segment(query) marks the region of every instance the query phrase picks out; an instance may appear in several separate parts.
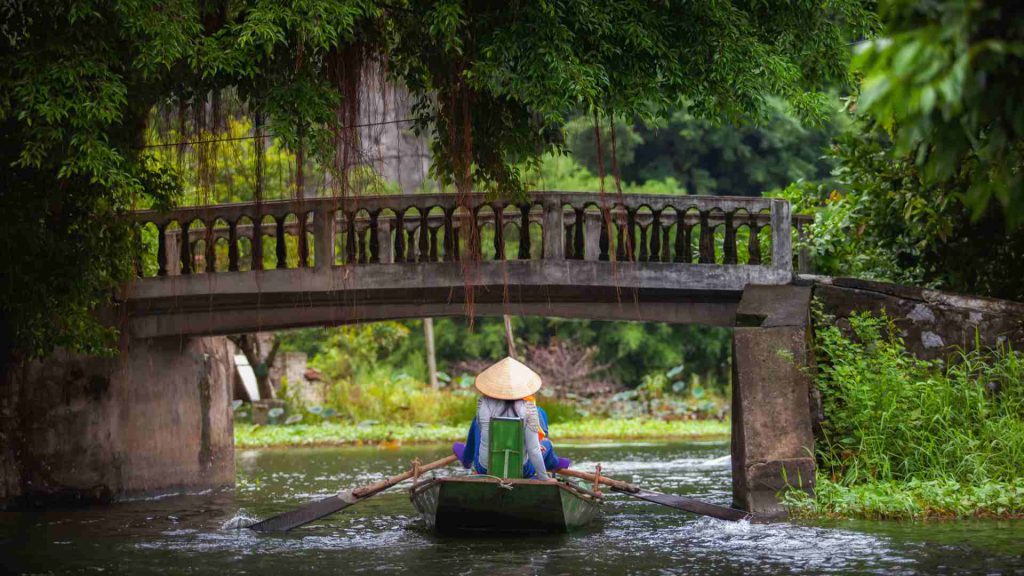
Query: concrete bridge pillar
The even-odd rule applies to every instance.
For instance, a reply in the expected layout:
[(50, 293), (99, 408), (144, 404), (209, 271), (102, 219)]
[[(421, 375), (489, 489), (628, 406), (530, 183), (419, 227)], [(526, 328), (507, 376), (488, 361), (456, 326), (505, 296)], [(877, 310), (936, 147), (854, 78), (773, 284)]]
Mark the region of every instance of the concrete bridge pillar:
[(732, 454), (734, 505), (765, 516), (779, 516), (786, 513), (776, 499), (780, 491), (793, 486), (813, 493), (815, 468), (811, 404), (810, 400), (811, 380), (809, 369), (813, 364), (809, 310), (811, 288), (791, 285), (766, 286), (750, 285), (744, 290), (737, 312), (737, 322), (733, 338), (733, 367)]
[(133, 340), (117, 358), (93, 358), (58, 352), (50, 357), (4, 374), (0, 386), (0, 506), (17, 503), (87, 502), (209, 488), (234, 484), (234, 464), (230, 394), (234, 371), (228, 342), (224, 337), (176, 338)]

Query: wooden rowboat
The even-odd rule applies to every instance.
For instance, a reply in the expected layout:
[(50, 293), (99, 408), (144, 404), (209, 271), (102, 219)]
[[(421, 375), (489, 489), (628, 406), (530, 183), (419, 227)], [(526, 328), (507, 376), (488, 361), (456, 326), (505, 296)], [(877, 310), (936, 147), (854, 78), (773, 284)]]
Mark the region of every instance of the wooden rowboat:
[(502, 479), (486, 476), (463, 476), (428, 479), (414, 484), (410, 491), (410, 498), (429, 528), (441, 533), (488, 532), (566, 532), (586, 525), (599, 514), (602, 502), (600, 495), (565, 481), (550, 483), (526, 479)]

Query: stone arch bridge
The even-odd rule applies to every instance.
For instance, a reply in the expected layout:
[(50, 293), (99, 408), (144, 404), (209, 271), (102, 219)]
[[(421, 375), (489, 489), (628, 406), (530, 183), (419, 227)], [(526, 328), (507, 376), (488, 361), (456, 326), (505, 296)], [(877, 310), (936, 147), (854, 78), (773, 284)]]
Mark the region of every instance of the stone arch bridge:
[(213, 335), (377, 320), (466, 314), (469, 299), (475, 314), (510, 314), (691, 323), (735, 327), (734, 478), (736, 504), (760, 512), (775, 512), (775, 495), (784, 477), (813, 479), (807, 381), (802, 372), (809, 289), (793, 287), (793, 236), (801, 232), (806, 218), (794, 219), (786, 201), (763, 198), (600, 194), (566, 192), (532, 192), (520, 202), (448, 194), (320, 198), (184, 208), (165, 213), (139, 212), (134, 217), (152, 250), (140, 267), (140, 278), (121, 293), (129, 335), (135, 339)]

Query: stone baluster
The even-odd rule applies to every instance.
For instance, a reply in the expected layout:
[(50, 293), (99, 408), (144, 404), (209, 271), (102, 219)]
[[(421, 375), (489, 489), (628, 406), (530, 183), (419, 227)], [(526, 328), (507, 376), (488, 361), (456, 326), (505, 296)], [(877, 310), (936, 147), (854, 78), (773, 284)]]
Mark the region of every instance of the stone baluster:
[(158, 237), (157, 260), (158, 270), (157, 275), (162, 277), (168, 275), (167, 250), (167, 242), (166, 238), (167, 232), (167, 223), (161, 224), (157, 224)]
[(639, 261), (644, 262), (649, 261), (648, 242), (647, 238), (648, 234), (648, 229), (652, 224), (644, 226), (642, 221), (636, 223), (639, 228)]
[(275, 248), (275, 253), (277, 260), (276, 269), (287, 269), (287, 250), (285, 225), (288, 214), (282, 214), (276, 217)]
[(564, 217), (561, 203), (559, 198), (545, 198), (544, 209), (543, 236), (544, 252), (544, 259), (555, 260), (565, 259), (564, 232)]
[(494, 241), (493, 239), (495, 260), (505, 260), (505, 248), (503, 224), (503, 214), (504, 206), (500, 204), (492, 205), (494, 220)]
[(395, 218), (394, 247), (393, 262), (404, 262), (406, 259), (405, 255), (406, 245), (405, 237), (404, 210), (397, 210)]
[(429, 212), (429, 208), (425, 207), (420, 209), (420, 222), (418, 232), (418, 247), (417, 262), (427, 262), (429, 258), (429, 226), (428, 222)]
[(599, 252), (598, 259), (601, 261), (608, 261), (610, 257), (609, 251), (610, 245), (610, 232), (609, 228), (611, 224), (611, 212), (608, 207), (604, 207), (599, 215), (600, 219), (600, 225), (598, 247)]
[[(620, 262), (626, 260), (626, 248), (625, 235), (624, 231), (626, 227), (626, 217), (623, 212), (619, 212), (619, 217), (616, 223), (616, 261)], [(623, 208), (624, 211), (629, 209)]]
[[(573, 234), (575, 220), (575, 215), (572, 215), (573, 221), (567, 224), (563, 228), (563, 235), (564, 241), (563, 254), (565, 259), (574, 259), (575, 257), (573, 247), (574, 247)], [(566, 220), (562, 221), (566, 223)]]
[(758, 215), (755, 213), (750, 213), (748, 223), (749, 234), (748, 243), (748, 265), (761, 265), (761, 257), (760, 240), (759, 236), (760, 226), (758, 222)]
[(531, 204), (527, 203), (520, 206), (519, 248), (518, 254), (518, 258), (522, 260), (529, 260), (531, 249), (530, 238), (530, 216)]
[(449, 217), (451, 221), (452, 227), (453, 260), (458, 262), (461, 258), (461, 246), (460, 237), (462, 225), (465, 220), (459, 221), (454, 215), (456, 208), (453, 208)]
[(662, 212), (659, 210), (655, 210), (652, 215), (652, 220), (650, 236), (650, 250), (649, 261), (656, 262), (660, 261), (661, 253), (661, 216)]
[(264, 269), (263, 252), (263, 226), (262, 215), (258, 209), (252, 220), (251, 249), (251, 270), (256, 271), (260, 271)]
[(380, 210), (374, 210), (369, 212), (369, 242), (368, 251), (369, 249), (368, 260), (369, 263), (380, 263), (379, 220)]
[(736, 232), (733, 221), (734, 216), (733, 212), (727, 212), (724, 217), (725, 227), (723, 250), (723, 256), (724, 264), (737, 264)]
[(216, 219), (213, 219), (206, 228), (204, 241), (205, 245), (205, 251), (204, 255), (205, 265), (205, 273), (216, 273), (216, 238), (214, 232), (214, 227), (216, 224)]
[(356, 212), (352, 211), (345, 211), (346, 227), (345, 252), (345, 264), (357, 264), (357, 252), (358, 236), (356, 222)]
[(635, 244), (637, 236), (636, 230), (638, 225), (637, 220), (637, 213), (636, 209), (627, 211), (627, 237), (625, 242), (626, 254), (626, 258), (628, 261), (635, 262), (637, 253)]
[(699, 263), (704, 264), (709, 264), (714, 263), (715, 259), (714, 240), (714, 232), (709, 222), (709, 212), (703, 209), (700, 213), (700, 224), (699, 255)]
[(691, 233), (692, 228), (687, 221), (687, 211), (677, 211), (676, 216), (677, 225), (675, 244), (675, 253), (673, 261), (677, 263), (686, 263), (688, 264), (692, 262)]
[(184, 275), (188, 275), (192, 273), (192, 249), (189, 231), (189, 223), (181, 226), (180, 243), (180, 253), (181, 270), (180, 274)]
[(297, 267), (302, 268), (309, 267), (309, 253), (308, 230), (308, 212), (300, 209), (297, 215), (298, 219), (298, 260)]
[(662, 225), (662, 252), (660, 261), (665, 262), (671, 262), (672, 260), (670, 240), (670, 231), (671, 225)]
[(428, 227), (429, 235), (429, 249), (428, 256), (430, 262), (439, 262), (438, 245), (438, 227)]
[(450, 208), (443, 211), (443, 228), (444, 232), (443, 251), (443, 261), (448, 262), (457, 260), (457, 245), (455, 241), (453, 220), (454, 208)]
[(228, 272), (237, 272), (239, 269), (239, 252), (238, 245), (237, 220), (232, 220), (227, 224), (229, 225), (228, 240)]
[(365, 264), (369, 262), (369, 257), (366, 237), (368, 227), (364, 224), (356, 222), (356, 246), (357, 264)]

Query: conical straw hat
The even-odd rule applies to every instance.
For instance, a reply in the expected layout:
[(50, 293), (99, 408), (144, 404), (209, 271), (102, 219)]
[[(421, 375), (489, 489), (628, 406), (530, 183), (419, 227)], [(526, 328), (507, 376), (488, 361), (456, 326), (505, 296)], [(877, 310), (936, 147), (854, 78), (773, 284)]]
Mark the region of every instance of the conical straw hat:
[(535, 393), (542, 387), (542, 381), (540, 376), (526, 365), (511, 357), (507, 357), (479, 373), (475, 380), (475, 387), (483, 394), (492, 398), (504, 400), (518, 400)]

